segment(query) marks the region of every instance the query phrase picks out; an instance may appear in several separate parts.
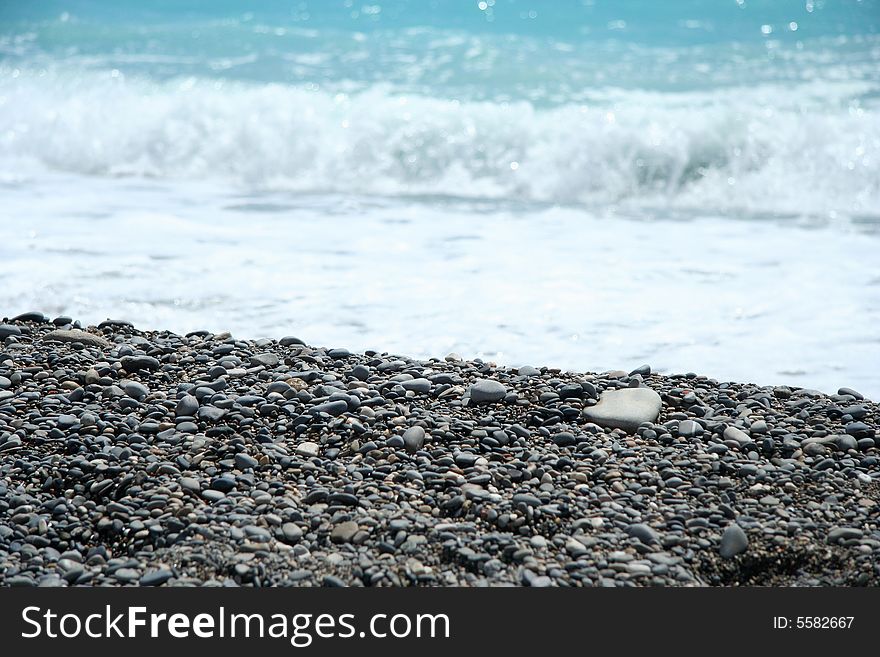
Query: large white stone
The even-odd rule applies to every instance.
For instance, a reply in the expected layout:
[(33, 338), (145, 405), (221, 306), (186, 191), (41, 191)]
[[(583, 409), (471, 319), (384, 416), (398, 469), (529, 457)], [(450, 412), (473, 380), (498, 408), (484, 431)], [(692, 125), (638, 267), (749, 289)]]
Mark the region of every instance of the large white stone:
[(299, 444), (295, 447), (295, 454), (300, 456), (309, 457), (316, 457), (319, 453), (319, 444), (310, 441), (306, 441)]
[(657, 420), (662, 404), (660, 396), (654, 391), (648, 388), (623, 388), (625, 389), (609, 390), (602, 393), (599, 402), (594, 406), (584, 409), (583, 414), (585, 418), (601, 426), (622, 429), (628, 432), (634, 432), (642, 422), (653, 422)]

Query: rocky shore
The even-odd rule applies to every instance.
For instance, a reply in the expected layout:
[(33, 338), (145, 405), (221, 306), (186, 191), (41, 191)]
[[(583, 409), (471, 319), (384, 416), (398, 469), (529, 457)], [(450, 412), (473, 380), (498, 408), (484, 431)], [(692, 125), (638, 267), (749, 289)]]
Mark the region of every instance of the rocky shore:
[(657, 375), (647, 365), (631, 372), (586, 374), (531, 367), (510, 369), (451, 356), (423, 361), (390, 354), (309, 347), (297, 338), (241, 340), (227, 334), (144, 332), (118, 320), (83, 329), (73, 320), (31, 313), (0, 322), (0, 586), (116, 585), (343, 585), (366, 586), (879, 585), (880, 574), (880, 407), (849, 388), (830, 395), (813, 390), (721, 382), (693, 374)]

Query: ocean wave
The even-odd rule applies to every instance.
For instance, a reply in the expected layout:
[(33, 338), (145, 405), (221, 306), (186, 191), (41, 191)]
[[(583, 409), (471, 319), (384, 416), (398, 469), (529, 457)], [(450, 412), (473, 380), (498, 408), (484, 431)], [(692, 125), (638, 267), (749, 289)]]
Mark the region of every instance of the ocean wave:
[(5, 175), (38, 168), (92, 175), (229, 181), (247, 188), (388, 195), (436, 194), (574, 204), (629, 203), (796, 213), (880, 213), (880, 120), (867, 82), (849, 82), (739, 88), (687, 93), (668, 93), (615, 90), (598, 91), (586, 102), (542, 109), (526, 102), (463, 102), (445, 98), (405, 95), (380, 85), (355, 94), (330, 93), (306, 87), (187, 78), (161, 82), (124, 77), (119, 73), (21, 71), (0, 67), (0, 169)]

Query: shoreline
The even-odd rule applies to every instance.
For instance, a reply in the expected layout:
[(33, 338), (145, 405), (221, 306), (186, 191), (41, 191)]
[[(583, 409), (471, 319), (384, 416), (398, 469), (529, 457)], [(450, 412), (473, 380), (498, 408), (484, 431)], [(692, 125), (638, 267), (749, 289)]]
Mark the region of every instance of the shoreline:
[(238, 340), (227, 334), (142, 332), (124, 322), (109, 321), (75, 334), (70, 324), (33, 313), (0, 323), (0, 585), (432, 585), (443, 586), (796, 585), (880, 585), (880, 405), (844, 388), (834, 396), (794, 387), (721, 382), (695, 375), (658, 375), (645, 366), (632, 372), (574, 373), (544, 368), (507, 368), (451, 357), (418, 361), (390, 354), (310, 347), (293, 337), (276, 340)]

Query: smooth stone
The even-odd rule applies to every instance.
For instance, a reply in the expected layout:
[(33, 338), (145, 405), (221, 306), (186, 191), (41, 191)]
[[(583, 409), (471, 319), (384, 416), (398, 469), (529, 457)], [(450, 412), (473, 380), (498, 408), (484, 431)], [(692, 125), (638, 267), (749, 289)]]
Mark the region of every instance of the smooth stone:
[(751, 443), (752, 441), (751, 437), (745, 432), (737, 427), (729, 426), (723, 431), (723, 438), (726, 440), (731, 440), (735, 441), (741, 445)]
[(295, 454), (300, 456), (311, 457), (316, 457), (319, 453), (319, 447), (317, 443), (306, 441), (297, 445), (295, 449)]
[(856, 539), (862, 538), (863, 534), (863, 531), (857, 528), (835, 527), (829, 531), (827, 538), (829, 543), (837, 543), (838, 541)]
[(243, 406), (256, 406), (254, 405), (265, 403), (265, 398), (259, 396), (253, 395), (243, 395), (234, 400), (239, 404)]
[(308, 409), (309, 413), (314, 414), (326, 413), (332, 416), (337, 416), (348, 410), (348, 404), (346, 401), (338, 400), (337, 401), (327, 402), (314, 406)]
[(835, 460), (829, 457), (824, 459), (817, 464), (814, 465), (814, 469), (819, 470), (825, 470), (834, 468), (835, 464)]
[(845, 428), (846, 433), (858, 439), (867, 437), (869, 438), (873, 438), (875, 434), (875, 429), (862, 422), (852, 422), (847, 424)]
[(858, 442), (853, 436), (849, 435), (838, 435), (837, 438), (836, 443), (839, 449), (845, 452), (849, 450), (858, 450)]
[(648, 525), (641, 523), (637, 523), (629, 526), (627, 530), (627, 534), (638, 539), (643, 543), (647, 545), (655, 543), (659, 543), (659, 538), (656, 532)]
[(76, 416), (68, 414), (63, 414), (58, 417), (56, 422), (57, 426), (61, 429), (69, 429), (79, 424), (80, 424), (78, 419)]
[(181, 477), (178, 481), (178, 483), (183, 489), (188, 490), (195, 492), (200, 492), (201, 488), (199, 481), (194, 478), (190, 477)]
[(8, 577), (5, 580), (5, 585), (9, 587), (32, 587), (36, 586), (36, 582), (31, 578), (25, 575), (18, 575), (14, 576)]
[(211, 502), (216, 502), (225, 498), (225, 493), (213, 489), (209, 489), (202, 492), (201, 494), (204, 499)]
[(748, 548), (749, 542), (748, 538), (742, 528), (738, 524), (734, 523), (726, 528), (721, 537), (719, 552), (723, 558), (730, 558), (743, 552)]
[(296, 345), (300, 345), (305, 346), (305, 342), (297, 337), (291, 336), (286, 336), (279, 339), (279, 344), (284, 347)]
[(240, 452), (235, 455), (234, 460), (235, 467), (240, 470), (252, 469), (258, 467), (259, 463), (254, 457), (242, 452)]
[(536, 507), (541, 505), (541, 500), (537, 497), (531, 494), (527, 493), (517, 493), (512, 496), (512, 501), (515, 505), (518, 504), (524, 504), (531, 507)]
[(170, 569), (161, 569), (148, 572), (140, 578), (139, 583), (142, 586), (160, 586), (169, 580), (173, 576), (173, 572)]
[(49, 318), (41, 312), (26, 312), (12, 318), (12, 322), (30, 322), (44, 324), (49, 322)]
[(176, 408), (175, 413), (177, 417), (194, 417), (198, 411), (199, 405), (197, 398), (188, 394), (182, 397), (178, 402)]
[(118, 580), (124, 582), (129, 582), (140, 579), (140, 573), (136, 570), (132, 568), (120, 568), (113, 573), (113, 576)]
[(132, 328), (133, 324), (131, 322), (124, 320), (108, 319), (99, 323), (98, 328), (112, 328), (116, 329), (123, 328)]
[(161, 365), (157, 359), (149, 356), (126, 356), (121, 359), (122, 367), (128, 372), (135, 372), (143, 370), (158, 370)]
[(576, 444), (577, 440), (573, 434), (569, 432), (560, 432), (553, 435), (552, 439), (554, 443), (558, 446), (563, 447), (567, 447)]
[(420, 450), (424, 444), (426, 432), (421, 426), (411, 426), (403, 433), (403, 442), (407, 452), (414, 453)]
[(598, 403), (591, 407), (584, 409), (583, 414), (588, 420), (603, 427), (623, 429), (628, 432), (634, 432), (641, 423), (656, 421), (661, 410), (662, 402), (659, 394), (648, 388), (626, 388), (615, 390), (608, 390), (602, 393)]
[(0, 342), (11, 336), (21, 336), (21, 330), (16, 326), (11, 325), (7, 324), (0, 324)]
[(854, 405), (841, 409), (842, 414), (851, 416), (855, 420), (860, 420), (867, 416), (869, 410), (865, 406), (861, 405)]
[(401, 382), (400, 385), (406, 390), (421, 393), (426, 393), (430, 391), (431, 387), (431, 382), (423, 378), (419, 378)]
[(862, 438), (857, 441), (858, 448), (862, 451), (866, 451), (871, 448), (875, 447), (876, 443), (875, 439), (871, 438)]
[(252, 366), (259, 366), (261, 365), (267, 368), (274, 368), (279, 364), (280, 360), (278, 356), (270, 352), (266, 352), (252, 356), (250, 362)]
[(139, 401), (143, 400), (149, 393), (149, 389), (142, 383), (130, 380), (123, 380), (119, 385), (128, 396)]
[(838, 390), (838, 395), (849, 395), (853, 397), (858, 400), (863, 400), (864, 396), (860, 393), (851, 388), (843, 387)]
[(303, 531), (297, 524), (288, 522), (284, 524), (281, 529), (285, 541), (291, 543), (296, 543), (303, 537)]
[(357, 506), (359, 502), (358, 497), (350, 493), (342, 492), (334, 492), (328, 496), (328, 502), (332, 504), (340, 504), (348, 506)]
[(517, 369), (517, 374), (520, 376), (531, 377), (540, 375), (540, 370), (532, 366), (522, 366)]
[(692, 420), (685, 420), (679, 423), (678, 432), (681, 437), (694, 437), (703, 433), (702, 425)]
[(470, 398), (473, 403), (488, 403), (497, 402), (503, 399), (507, 393), (506, 387), (502, 384), (496, 381), (488, 379), (483, 379), (473, 384), (470, 389)]
[(221, 419), (225, 415), (227, 411), (216, 407), (208, 405), (209, 406), (202, 406), (198, 411), (198, 418), (201, 420), (205, 420), (215, 422)]
[(224, 494), (230, 492), (235, 489), (236, 485), (235, 480), (232, 478), (222, 476), (213, 480), (210, 485), (211, 489), (224, 493)]
[(355, 535), (359, 531), (359, 527), (357, 523), (353, 521), (346, 521), (337, 525), (331, 530), (330, 539), (332, 542), (337, 544), (350, 542)]
[(366, 381), (370, 376), (370, 370), (366, 366), (360, 365), (356, 365), (352, 370), (351, 375), (356, 379), (360, 381)]
[(559, 388), (558, 392), (560, 399), (582, 398), (585, 392), (583, 388), (580, 384), (568, 384)]
[(42, 339), (45, 341), (50, 341), (68, 343), (78, 342), (85, 345), (103, 348), (109, 348), (110, 344), (107, 340), (100, 336), (79, 330), (69, 330), (59, 329), (49, 333)]

